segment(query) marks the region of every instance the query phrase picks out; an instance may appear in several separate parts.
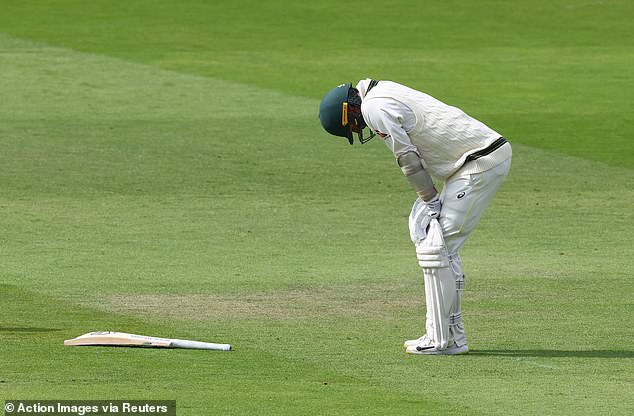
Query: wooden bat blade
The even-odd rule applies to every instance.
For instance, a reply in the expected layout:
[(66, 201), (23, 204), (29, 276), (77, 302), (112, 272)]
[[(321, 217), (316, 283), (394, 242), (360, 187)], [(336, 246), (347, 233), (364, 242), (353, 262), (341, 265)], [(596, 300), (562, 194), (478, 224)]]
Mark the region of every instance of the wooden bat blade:
[(137, 346), (160, 347), (169, 347), (171, 343), (169, 339), (153, 337), (117, 332), (104, 331), (102, 332), (91, 332), (69, 340), (64, 340), (64, 345), (71, 346)]
[(64, 345), (69, 346), (110, 346), (135, 347), (181, 348), (229, 351), (233, 350), (230, 344), (220, 344), (186, 340), (171, 339), (117, 332), (105, 331), (101, 332), (92, 332), (64, 341)]

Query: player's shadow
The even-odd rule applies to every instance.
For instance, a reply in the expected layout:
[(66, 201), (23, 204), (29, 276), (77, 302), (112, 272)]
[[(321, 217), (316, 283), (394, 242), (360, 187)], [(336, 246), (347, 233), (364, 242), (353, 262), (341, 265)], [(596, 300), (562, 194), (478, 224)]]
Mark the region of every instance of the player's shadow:
[(535, 349), (528, 350), (470, 350), (468, 354), (472, 355), (506, 357), (545, 357), (552, 358), (563, 357), (586, 358), (634, 358), (634, 351), (628, 350), (557, 350)]

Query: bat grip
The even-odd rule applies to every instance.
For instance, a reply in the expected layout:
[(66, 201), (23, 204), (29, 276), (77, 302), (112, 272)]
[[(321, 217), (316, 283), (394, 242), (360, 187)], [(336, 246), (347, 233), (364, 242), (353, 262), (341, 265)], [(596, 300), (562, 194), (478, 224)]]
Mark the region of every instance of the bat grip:
[(206, 350), (210, 350), (231, 351), (231, 344), (222, 344), (203, 342), (198, 341), (180, 340), (176, 339), (171, 342), (170, 347), (175, 348), (198, 349)]

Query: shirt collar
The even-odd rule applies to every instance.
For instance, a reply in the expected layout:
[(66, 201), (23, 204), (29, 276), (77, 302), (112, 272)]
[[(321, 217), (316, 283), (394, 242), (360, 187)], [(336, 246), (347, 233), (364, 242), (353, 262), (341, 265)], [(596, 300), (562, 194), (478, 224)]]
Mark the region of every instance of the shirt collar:
[(372, 80), (368, 78), (367, 78), (363, 80), (360, 80), (356, 87), (362, 100), (365, 96), (370, 83)]

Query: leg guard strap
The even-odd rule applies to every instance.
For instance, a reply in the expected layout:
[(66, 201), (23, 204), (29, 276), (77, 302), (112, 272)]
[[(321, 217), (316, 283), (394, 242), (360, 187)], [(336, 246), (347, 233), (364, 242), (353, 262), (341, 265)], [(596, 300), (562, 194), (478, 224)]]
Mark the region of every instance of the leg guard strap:
[(457, 325), (462, 323), (462, 318), (461, 313), (452, 313), (454, 314), (450, 314), (449, 321), (449, 325), (452, 326)]

